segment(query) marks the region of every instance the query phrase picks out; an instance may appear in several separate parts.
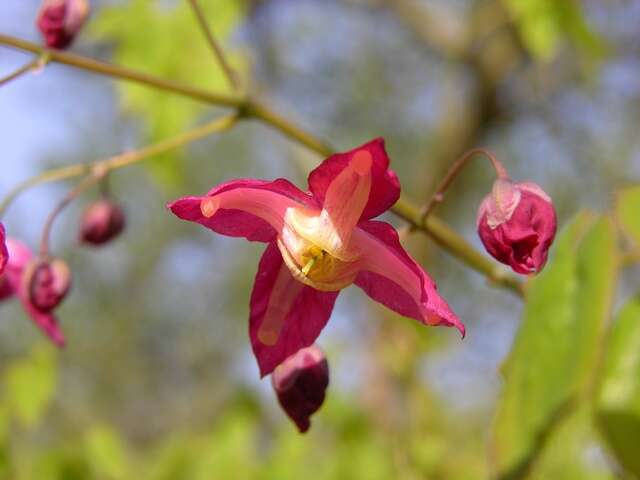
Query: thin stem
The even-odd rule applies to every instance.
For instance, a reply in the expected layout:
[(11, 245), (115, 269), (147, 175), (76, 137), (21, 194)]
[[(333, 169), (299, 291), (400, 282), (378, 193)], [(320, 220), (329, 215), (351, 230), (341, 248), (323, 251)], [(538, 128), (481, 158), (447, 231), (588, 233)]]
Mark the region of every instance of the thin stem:
[(0, 87), (3, 86), (27, 73), (41, 69), (48, 63), (49, 59), (48, 55), (45, 53), (34, 59), (18, 69), (4, 77), (0, 78)]
[[(222, 95), (121, 67), (66, 52), (50, 51), (36, 44), (9, 36), (0, 34), (0, 44), (35, 53), (49, 52), (51, 56), (51, 60), (103, 75), (135, 82), (184, 96), (211, 104), (237, 108), (240, 116), (253, 117), (264, 122), (290, 138), (323, 156), (327, 156), (334, 152), (330, 146), (316, 137), (301, 129), (285, 118), (280, 116), (263, 104), (243, 97)], [(428, 219), (422, 218), (419, 209), (405, 199), (400, 199), (392, 209), (395, 214), (409, 222), (414, 228), (422, 231), (433, 237), (438, 244), (472, 268), (483, 273), (496, 284), (521, 292), (520, 282), (496, 267), (443, 222), (432, 216)], [(75, 177), (86, 173), (87, 165), (76, 165), (62, 169), (58, 169), (47, 172), (26, 181), (12, 191), (13, 196), (31, 186), (59, 179)], [(12, 199), (8, 196), (0, 206), (0, 217)]]
[(104, 173), (97, 170), (94, 170), (88, 175), (71, 190), (65, 196), (51, 212), (47, 218), (45, 225), (42, 232), (40, 247), (40, 255), (43, 259), (49, 256), (49, 241), (51, 230), (56, 219), (61, 212), (79, 195), (90, 187), (104, 176)]
[(240, 90), (240, 83), (235, 71), (231, 67), (226, 58), (222, 49), (216, 40), (207, 22), (207, 20), (197, 0), (189, 0), (200, 27), (207, 40), (207, 41), (217, 60), (224, 72), (230, 87), (234, 90)]
[(37, 44), (6, 35), (0, 33), (0, 45), (7, 45), (22, 50), (38, 54), (49, 54), (49, 60), (112, 77), (144, 84), (156, 88), (168, 91), (191, 98), (213, 104), (229, 107), (241, 108), (245, 102), (241, 97), (216, 93), (203, 89), (158, 77), (134, 70), (85, 57), (72, 53), (55, 50), (49, 50)]
[(444, 199), (444, 195), (457, 176), (468, 163), (470, 160), (479, 155), (483, 155), (490, 160), (496, 172), (498, 178), (508, 179), (509, 175), (504, 167), (489, 150), (482, 148), (475, 148), (468, 151), (464, 154), (452, 165), (447, 173), (438, 186), (435, 193), (425, 207), (421, 218), (426, 219), (437, 204), (441, 203)]
[(235, 125), (239, 118), (237, 114), (222, 117), (195, 129), (138, 150), (128, 152), (112, 157), (94, 162), (63, 167), (47, 171), (37, 176), (30, 178), (19, 184), (9, 192), (0, 205), (0, 219), (13, 201), (19, 194), (32, 187), (49, 182), (72, 178), (96, 172), (100, 173), (99, 179), (110, 171), (121, 168), (208, 136), (228, 129)]

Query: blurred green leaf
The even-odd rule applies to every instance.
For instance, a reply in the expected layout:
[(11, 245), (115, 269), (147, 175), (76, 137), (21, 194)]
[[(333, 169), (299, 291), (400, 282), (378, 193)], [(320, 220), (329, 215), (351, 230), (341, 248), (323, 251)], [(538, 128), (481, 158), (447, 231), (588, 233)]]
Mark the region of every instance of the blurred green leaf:
[(127, 478), (127, 473), (129, 470), (125, 446), (115, 431), (106, 426), (94, 426), (86, 435), (86, 454), (88, 458), (88, 462), (97, 478), (114, 479), (122, 479)]
[(595, 56), (601, 56), (603, 49), (603, 41), (587, 24), (579, 4), (572, 0), (505, 0), (506, 6), (514, 18), (519, 32), (525, 45), (534, 56), (542, 60), (550, 60), (557, 52), (562, 39), (568, 39), (579, 48)]
[(505, 366), (505, 383), (498, 406), (493, 435), (493, 449), (495, 468), (498, 472), (514, 471), (526, 467), (527, 460), (542, 447), (549, 434), (549, 425), (561, 420), (574, 396), (588, 385), (597, 357), (600, 340), (609, 314), (615, 282), (616, 270), (615, 236), (612, 221), (606, 217), (596, 219), (586, 214), (580, 214), (558, 239), (555, 254), (546, 269), (532, 281), (528, 289), (523, 319), (508, 361)]
[(604, 362), (601, 386), (599, 392), (596, 415), (597, 423), (605, 438), (621, 465), (636, 475), (640, 476), (640, 334), (640, 296), (636, 296), (622, 309), (612, 329)]
[(616, 211), (616, 216), (619, 223), (624, 230), (635, 242), (638, 247), (640, 247), (640, 186), (634, 186), (622, 190), (617, 194)]
[[(171, 6), (145, 0), (133, 0), (100, 10), (92, 24), (93, 32), (98, 38), (107, 39), (115, 43), (113, 57), (115, 62), (163, 77), (218, 91), (228, 90), (228, 84), (203, 35), (188, 2), (181, 1)], [(202, 104), (170, 93), (127, 82), (118, 82), (124, 109), (142, 118), (145, 122), (147, 135), (150, 141), (157, 141), (180, 133), (190, 126), (204, 110)], [(218, 41), (223, 45), (244, 16), (244, 3), (233, 0), (208, 0), (200, 4)], [(162, 158), (147, 164), (159, 181), (168, 188), (183, 183), (184, 173), (177, 153), (167, 153)], [(245, 57), (236, 51), (227, 56), (234, 69), (242, 74), (247, 72), (247, 64)]]
[(39, 344), (35, 346), (28, 356), (17, 360), (9, 364), (5, 373), (6, 399), (12, 412), (24, 427), (32, 427), (37, 424), (49, 405), (56, 388), (57, 378), (57, 365), (55, 353), (50, 345)]

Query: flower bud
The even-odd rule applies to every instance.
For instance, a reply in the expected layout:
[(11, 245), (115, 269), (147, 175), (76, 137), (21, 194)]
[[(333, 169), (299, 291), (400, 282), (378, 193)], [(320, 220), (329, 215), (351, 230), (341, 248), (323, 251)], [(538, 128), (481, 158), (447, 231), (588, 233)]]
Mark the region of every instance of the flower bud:
[(44, 0), (39, 12), (37, 22), (37, 26), (44, 38), (46, 45), (51, 48), (63, 49), (69, 46), (85, 22), (89, 12), (89, 5), (87, 0)]
[(59, 259), (47, 259), (37, 258), (28, 265), (23, 275), (24, 289), (32, 306), (41, 312), (49, 312), (59, 305), (67, 294), (71, 286), (71, 273), (66, 263)]
[(125, 225), (125, 216), (123, 211), (120, 206), (109, 200), (104, 199), (96, 202), (88, 206), (83, 215), (81, 221), (79, 238), (82, 243), (93, 245), (101, 245), (110, 241), (121, 233)]
[(478, 234), (487, 251), (499, 261), (511, 267), (515, 272), (523, 274), (538, 273), (546, 263), (548, 252), (555, 236), (557, 224), (555, 209), (550, 198), (538, 185), (529, 182), (515, 183), (505, 179), (497, 179), (494, 184), (492, 191), (482, 202), (479, 209), (477, 219)]
[(272, 384), (277, 395), (280, 405), (286, 413), (296, 424), (302, 434), (310, 428), (310, 418), (321, 406), (324, 401), (326, 388), (329, 382), (329, 372), (328, 363), (322, 351), (317, 346), (313, 345), (302, 349), (288, 358), (273, 371), (272, 378)]

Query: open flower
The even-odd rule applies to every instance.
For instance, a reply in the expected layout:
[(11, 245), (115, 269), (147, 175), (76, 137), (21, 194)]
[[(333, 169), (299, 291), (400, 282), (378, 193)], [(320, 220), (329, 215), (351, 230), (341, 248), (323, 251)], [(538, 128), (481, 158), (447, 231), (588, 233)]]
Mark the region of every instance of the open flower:
[(52, 48), (63, 49), (69, 46), (83, 25), (89, 13), (89, 5), (87, 0), (44, 0), (40, 9), (37, 20), (37, 25), (44, 38), (46, 45)]
[(272, 384), (281, 406), (286, 413), (295, 423), (301, 433), (305, 433), (310, 427), (310, 418), (323, 404), (325, 397), (325, 392), (329, 382), (329, 370), (328, 363), (323, 352), (315, 345), (300, 350), (287, 359), (275, 369), (272, 375)]
[(397, 312), (428, 325), (456, 326), (464, 336), (464, 327), (437, 291), (434, 282), (401, 246), (396, 230), (388, 223), (370, 220), (391, 207), (399, 199), (400, 187), (396, 174), (388, 168), (389, 160), (381, 138), (350, 151), (329, 157), (309, 175), (309, 192), (303, 192), (285, 179), (270, 181), (243, 179), (223, 183), (202, 197), (194, 196), (179, 199), (168, 206), (175, 215), (182, 219), (196, 222), (218, 233), (268, 243), (259, 265), (251, 298), (249, 334), (262, 376), (271, 373), (275, 367), (302, 348), (313, 344), (328, 320), (340, 290), (352, 284), (362, 288), (370, 297)]
[(5, 300), (16, 295), (19, 298), (26, 312), (37, 326), (58, 346), (63, 346), (65, 341), (55, 316), (51, 311), (43, 311), (35, 306), (32, 301), (31, 294), (28, 287), (30, 282), (27, 282), (25, 276), (28, 266), (34, 262), (33, 255), (29, 248), (22, 243), (14, 239), (8, 238), (7, 243), (9, 258), (5, 271), (0, 276), (0, 300)]
[(491, 193), (485, 197), (479, 208), (477, 219), (478, 233), (487, 251), (499, 261), (509, 266), (516, 272), (521, 274), (538, 273), (544, 266), (547, 260), (548, 251), (556, 234), (557, 221), (554, 207), (550, 198), (537, 184), (529, 182), (514, 183), (504, 178), (499, 178), (494, 183)]

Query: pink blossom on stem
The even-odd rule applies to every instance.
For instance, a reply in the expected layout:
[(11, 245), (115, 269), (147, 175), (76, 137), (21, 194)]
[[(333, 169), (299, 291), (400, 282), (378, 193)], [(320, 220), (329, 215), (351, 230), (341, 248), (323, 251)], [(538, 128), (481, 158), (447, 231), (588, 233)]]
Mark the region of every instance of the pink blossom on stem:
[(329, 382), (329, 368), (324, 353), (315, 345), (302, 349), (288, 358), (272, 372), (272, 384), (280, 404), (284, 411), (295, 423), (301, 433), (305, 433), (310, 427), (310, 418), (323, 404), (325, 397), (325, 392)]
[(478, 233), (487, 251), (499, 261), (509, 266), (516, 272), (522, 274), (539, 273), (546, 263), (549, 249), (555, 237), (557, 225), (556, 213), (550, 197), (537, 185), (531, 182), (515, 183), (500, 177), (494, 184), (491, 193), (485, 197), (479, 208), (477, 219)]
[(37, 20), (37, 26), (41, 33), (47, 46), (51, 48), (64, 49), (70, 45), (84, 24), (89, 13), (89, 4), (87, 0), (44, 0), (40, 9)]
[(33, 261), (33, 255), (29, 248), (22, 243), (14, 239), (10, 238), (6, 241), (9, 258), (6, 268), (0, 277), (0, 301), (8, 299), (15, 296), (19, 298), (26, 312), (35, 324), (58, 346), (63, 346), (65, 342), (64, 337), (58, 325), (58, 322), (54, 314), (50, 311), (43, 311), (39, 309), (33, 304), (27, 283), (24, 278), (28, 267)]
[(83, 244), (97, 246), (102, 245), (111, 241), (121, 233), (125, 226), (125, 214), (121, 207), (112, 201), (107, 199), (103, 199), (89, 205), (81, 217), (79, 238)]
[(2, 274), (5, 268), (8, 261), (8, 253), (6, 243), (6, 235), (4, 227), (0, 222), (0, 275)]
[(436, 286), (421, 266), (414, 261), (401, 246), (396, 230), (385, 222), (370, 220), (389, 209), (399, 199), (400, 187), (396, 174), (390, 168), (383, 139), (379, 138), (350, 151), (332, 155), (310, 173), (308, 191), (302, 191), (285, 179), (270, 181), (247, 179), (233, 180), (217, 186), (206, 195), (183, 197), (167, 206), (180, 219), (196, 222), (220, 234), (268, 243), (259, 265), (250, 302), (249, 336), (262, 376), (269, 374), (286, 359), (300, 350), (313, 344), (328, 321), (340, 290), (354, 283), (374, 300), (401, 314), (415, 319), (426, 325), (456, 326), (464, 336), (464, 326), (436, 290)]

